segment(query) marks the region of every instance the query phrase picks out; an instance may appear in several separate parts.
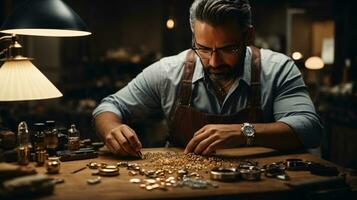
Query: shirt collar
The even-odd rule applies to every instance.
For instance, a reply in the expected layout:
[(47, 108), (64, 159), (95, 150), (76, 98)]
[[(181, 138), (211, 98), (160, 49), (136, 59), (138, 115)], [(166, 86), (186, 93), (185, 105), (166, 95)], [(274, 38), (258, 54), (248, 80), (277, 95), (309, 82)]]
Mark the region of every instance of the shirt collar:
[[(247, 83), (250, 87), (251, 77), (251, 61), (252, 53), (250, 47), (247, 47), (245, 59), (244, 64), (244, 68), (243, 75), (242, 75), (238, 78), (242, 80)], [(195, 54), (196, 60), (196, 65), (194, 73), (192, 79), (192, 83), (194, 83), (199, 80), (204, 78), (204, 72), (202, 64), (198, 56), (196, 55)]]

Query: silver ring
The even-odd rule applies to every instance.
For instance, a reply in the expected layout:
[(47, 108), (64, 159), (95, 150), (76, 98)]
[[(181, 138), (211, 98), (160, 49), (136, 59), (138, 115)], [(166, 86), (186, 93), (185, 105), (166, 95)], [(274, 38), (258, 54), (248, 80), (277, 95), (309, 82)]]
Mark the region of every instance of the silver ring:
[(240, 172), (235, 168), (227, 168), (215, 167), (217, 168), (213, 168), (210, 173), (210, 177), (212, 180), (225, 181), (234, 181), (238, 180), (240, 176)]
[(251, 181), (255, 181), (260, 180), (261, 175), (261, 171), (260, 168), (256, 167), (252, 167), (254, 168), (246, 169), (241, 169), (240, 172), (242, 179)]

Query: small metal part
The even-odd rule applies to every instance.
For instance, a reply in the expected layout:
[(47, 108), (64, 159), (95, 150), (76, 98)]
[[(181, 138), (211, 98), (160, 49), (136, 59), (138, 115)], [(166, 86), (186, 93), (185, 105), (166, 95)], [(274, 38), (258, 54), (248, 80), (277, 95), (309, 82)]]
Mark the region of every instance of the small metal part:
[(140, 171), (141, 169), (141, 167), (139, 166), (135, 166), (134, 169), (136, 171)]
[(60, 184), (65, 182), (66, 181), (62, 178), (54, 178), (52, 181), (53, 184)]
[(251, 160), (243, 160), (245, 161), (241, 161), (238, 166), (239, 169), (249, 169), (253, 167), (257, 167), (258, 166), (258, 162)]
[(94, 169), (103, 168), (107, 166), (107, 164), (105, 163), (101, 163), (91, 162), (86, 165), (91, 169)]
[(276, 178), (280, 180), (284, 180), (285, 181), (290, 180), (290, 178), (285, 172), (284, 174), (276, 175)]
[(117, 169), (119, 168), (115, 165), (108, 165), (104, 167), (101, 168), (112, 169)]
[(273, 178), (278, 176), (279, 175), (284, 175), (285, 173), (285, 169), (286, 169), (285, 165), (281, 162), (277, 162), (279, 163), (273, 163), (266, 165), (263, 166), (265, 176), (268, 177), (273, 177)]
[(305, 162), (301, 159), (292, 158), (290, 159), (286, 159), (285, 163), (286, 167), (287, 170), (294, 171), (301, 171), (308, 170), (308, 166), (307, 166), (306, 162)]
[(135, 167), (138, 166), (136, 163), (128, 163), (127, 168), (129, 170), (134, 170)]
[(98, 184), (101, 182), (101, 178), (99, 175), (98, 177), (91, 179), (87, 179), (87, 183), (91, 185)]
[(181, 178), (189, 173), (187, 172), (189, 171), (182, 169), (177, 171), (177, 176)]
[(145, 189), (149, 191), (153, 190), (153, 187), (150, 185), (148, 185), (144, 188), (147, 188)]
[(155, 184), (156, 182), (156, 180), (154, 179), (145, 179), (145, 182), (149, 184)]
[(131, 176), (136, 176), (138, 173), (135, 171), (131, 170), (127, 172), (129, 173), (128, 174)]
[(249, 169), (242, 169), (240, 170), (241, 178), (245, 180), (254, 181), (260, 180), (261, 175), (261, 171), (260, 168), (256, 167)]
[(188, 175), (190, 177), (200, 177), (200, 174), (196, 172), (193, 172)]
[(128, 162), (118, 162), (117, 165), (119, 167), (128, 167)]
[(239, 180), (240, 172), (235, 168), (219, 168), (215, 167), (217, 168), (213, 168), (210, 173), (210, 177), (212, 180), (225, 181), (234, 181)]
[(74, 174), (79, 172), (87, 168), (87, 166), (83, 167), (82, 167), (72, 171), (71, 174)]
[(48, 159), (46, 163), (46, 169), (48, 174), (55, 174), (59, 173), (60, 169), (60, 161), (58, 157), (52, 157), (48, 158)]
[(91, 169), (97, 169), (98, 168), (98, 164), (95, 162), (91, 162), (86, 165)]
[(133, 178), (128, 181), (131, 183), (141, 183), (142, 182), (141, 179), (137, 178)]
[(152, 186), (152, 189), (155, 189), (160, 187), (160, 185), (156, 183), (150, 186)]
[(109, 166), (109, 167), (107, 166), (103, 168), (99, 168), (99, 175), (102, 176), (117, 176), (121, 173), (119, 173), (119, 168), (113, 165)]

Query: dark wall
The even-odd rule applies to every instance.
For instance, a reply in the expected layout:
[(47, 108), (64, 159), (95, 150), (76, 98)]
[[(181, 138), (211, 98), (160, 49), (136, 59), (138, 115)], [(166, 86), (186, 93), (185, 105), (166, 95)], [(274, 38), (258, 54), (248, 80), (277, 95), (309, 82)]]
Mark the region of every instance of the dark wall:
[(160, 0), (147, 1), (143, 0), (120, 1), (114, 0), (106, 0), (105, 2), (97, 0), (92, 1), (80, 0), (73, 1), (67, 0), (66, 3), (72, 7), (83, 19), (87, 24), (93, 35), (90, 38), (91, 53), (96, 56), (101, 56), (105, 54), (107, 49), (114, 49), (123, 46), (146, 46), (154, 51), (161, 51), (162, 26), (163, 22), (163, 14), (162, 1)]
[[(351, 66), (347, 69), (349, 72), (348, 79), (356, 84), (357, 82), (357, 19), (357, 11), (356, 13), (357, 2), (353, 0), (346, 0), (342, 1), (334, 0), (334, 14), (336, 22), (336, 31), (335, 38), (336, 42), (335, 47), (336, 48), (335, 55), (335, 67), (333, 71), (335, 75), (332, 78), (333, 83), (336, 84), (341, 82), (343, 75), (343, 69), (346, 65), (345, 62), (348, 58), (351, 62)], [(355, 91), (357, 91), (357, 87), (355, 87)]]

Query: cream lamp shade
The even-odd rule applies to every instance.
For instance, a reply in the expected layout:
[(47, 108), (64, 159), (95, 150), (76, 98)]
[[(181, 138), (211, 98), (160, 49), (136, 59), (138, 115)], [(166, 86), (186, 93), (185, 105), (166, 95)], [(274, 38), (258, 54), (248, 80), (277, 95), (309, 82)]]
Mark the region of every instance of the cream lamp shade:
[(62, 94), (27, 58), (23, 60), (6, 60), (0, 69), (0, 101), (14, 101), (31, 100), (35, 100), (55, 98), (63, 96)]
[(308, 69), (315, 70), (322, 69), (324, 67), (324, 63), (322, 59), (319, 57), (316, 56), (308, 58), (305, 62), (305, 67)]
[(0, 60), (4, 62), (0, 69), (0, 101), (13, 101), (34, 100), (54, 98), (62, 96), (62, 93), (39, 71), (31, 62), (29, 58), (22, 56), (22, 46), (17, 42), (17, 38), (14, 34), (13, 36), (5, 36), (0, 39), (0, 41), (11, 40), (11, 44), (9, 46), (6, 50), (7, 56), (5, 57), (7, 58)]

